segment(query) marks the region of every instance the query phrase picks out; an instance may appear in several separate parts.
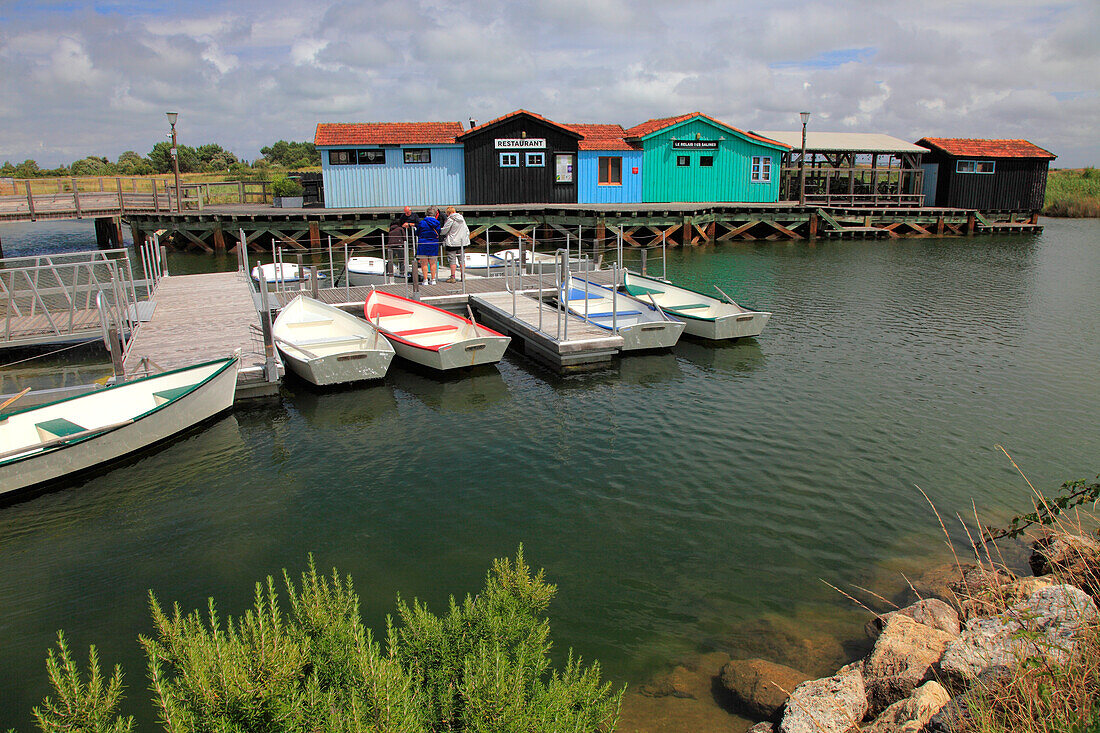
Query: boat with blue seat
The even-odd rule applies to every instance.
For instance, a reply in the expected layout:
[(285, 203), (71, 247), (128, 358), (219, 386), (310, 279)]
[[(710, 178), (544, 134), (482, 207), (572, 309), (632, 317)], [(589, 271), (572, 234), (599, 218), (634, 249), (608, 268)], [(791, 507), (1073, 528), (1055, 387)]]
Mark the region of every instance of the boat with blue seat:
[(624, 340), (623, 351), (671, 348), (685, 330), (685, 323), (667, 316), (661, 309), (601, 284), (576, 276), (571, 276), (567, 284), (562, 286), (559, 296), (565, 303), (571, 313), (600, 328), (618, 333)]

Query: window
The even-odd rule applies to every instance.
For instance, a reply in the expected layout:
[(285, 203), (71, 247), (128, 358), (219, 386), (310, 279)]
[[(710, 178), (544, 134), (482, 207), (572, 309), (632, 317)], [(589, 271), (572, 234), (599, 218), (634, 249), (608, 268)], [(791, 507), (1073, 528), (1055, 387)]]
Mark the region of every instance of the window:
[(350, 151), (357, 154), (357, 160), (359, 165), (381, 164), (385, 164), (385, 150), (379, 150), (361, 149), (357, 151)]
[(329, 150), (329, 161), (330, 165), (349, 165), (355, 163), (355, 150)]
[(969, 173), (992, 174), (995, 172), (995, 161), (957, 160), (956, 173)]
[(684, 155), (678, 155), (677, 158), (677, 167), (685, 167), (690, 166), (690, 156)]
[(525, 166), (530, 167), (545, 167), (545, 153), (537, 152), (527, 152), (525, 160)]
[(500, 167), (519, 167), (519, 153), (500, 153), (499, 159), (500, 159)]
[(622, 185), (622, 157), (600, 156), (598, 159), (598, 183), (601, 185)]
[(771, 176), (772, 158), (767, 156), (753, 156), (751, 160), (751, 182), (770, 182)]
[(430, 149), (404, 149), (404, 164), (412, 164), (429, 163), (431, 162)]
[(708, 156), (701, 156), (698, 164), (702, 167), (713, 167), (714, 156), (706, 155)]

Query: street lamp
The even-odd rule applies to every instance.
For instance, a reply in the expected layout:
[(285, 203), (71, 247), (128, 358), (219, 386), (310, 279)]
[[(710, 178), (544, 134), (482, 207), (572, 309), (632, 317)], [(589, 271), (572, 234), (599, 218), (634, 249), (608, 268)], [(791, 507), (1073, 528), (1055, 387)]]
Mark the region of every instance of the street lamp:
[(176, 133), (175, 127), (178, 113), (174, 112), (165, 112), (171, 127), (171, 146), (170, 153), (172, 160), (175, 183), (176, 205), (176, 212), (180, 213), (180, 186), (178, 156)]
[(800, 114), (802, 125), (802, 139), (800, 163), (800, 191), (799, 202), (800, 206), (805, 206), (805, 165), (807, 125), (812, 113), (803, 111)]

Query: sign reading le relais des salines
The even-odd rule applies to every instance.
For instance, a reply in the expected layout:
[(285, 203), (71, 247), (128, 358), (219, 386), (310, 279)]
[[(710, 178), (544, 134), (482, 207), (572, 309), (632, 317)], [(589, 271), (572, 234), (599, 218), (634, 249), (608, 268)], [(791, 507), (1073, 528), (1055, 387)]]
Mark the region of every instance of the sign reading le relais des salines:
[(547, 147), (545, 138), (511, 138), (507, 139), (499, 138), (495, 140), (495, 149), (539, 149)]

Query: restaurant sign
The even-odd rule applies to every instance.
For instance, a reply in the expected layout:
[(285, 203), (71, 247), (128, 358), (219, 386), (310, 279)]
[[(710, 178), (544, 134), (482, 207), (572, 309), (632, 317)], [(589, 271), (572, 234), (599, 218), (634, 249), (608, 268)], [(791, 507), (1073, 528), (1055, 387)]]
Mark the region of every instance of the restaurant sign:
[(531, 138), (501, 139), (495, 139), (495, 149), (539, 149), (547, 147), (545, 138)]
[(691, 149), (698, 150), (702, 149), (711, 150), (716, 150), (718, 147), (718, 141), (710, 140), (674, 140), (671, 145), (675, 149)]

